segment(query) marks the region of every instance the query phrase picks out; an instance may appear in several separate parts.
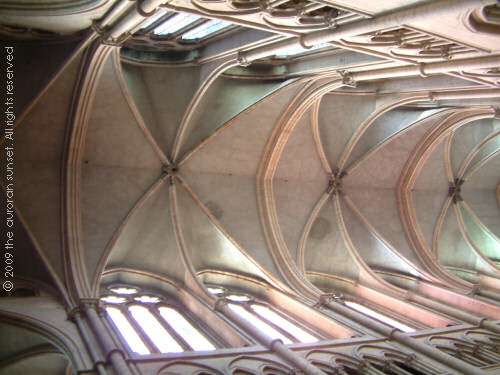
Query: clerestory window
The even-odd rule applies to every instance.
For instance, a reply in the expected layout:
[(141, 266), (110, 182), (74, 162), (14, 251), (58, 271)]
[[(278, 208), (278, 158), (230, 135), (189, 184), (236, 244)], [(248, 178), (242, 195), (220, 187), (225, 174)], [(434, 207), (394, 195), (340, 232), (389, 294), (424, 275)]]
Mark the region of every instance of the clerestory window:
[(163, 10), (153, 15), (143, 23), (140, 29), (142, 34), (150, 32), (155, 36), (159, 36), (169, 38), (179, 36), (182, 41), (193, 41), (203, 39), (230, 27), (233, 23), (222, 20), (209, 20), (196, 15), (184, 13), (174, 13)]
[(248, 321), (248, 322), (273, 339), (281, 339), (284, 344), (290, 344), (295, 342), (310, 343), (320, 341), (317, 337), (305, 327), (301, 327), (300, 323), (294, 321), (278, 310), (261, 301), (256, 300), (253, 296), (242, 293), (230, 291), (223, 287), (214, 285), (206, 287), (210, 292), (217, 297), (226, 299), (229, 307), (241, 317)]
[(276, 55), (277, 58), (284, 58), (291, 57), (307, 53), (307, 52), (311, 52), (331, 47), (331, 45), (326, 43), (321, 43), (312, 46), (309, 48), (298, 47), (298, 48), (285, 51), (281, 52), (277, 54)]
[(194, 28), (183, 34), (181, 38), (185, 40), (194, 40), (201, 39), (212, 34), (224, 29), (232, 25), (230, 22), (222, 20), (210, 20)]
[(183, 29), (197, 21), (202, 18), (195, 15), (182, 13), (178, 13), (169, 18), (158, 26), (154, 28), (154, 35), (165, 35), (172, 34)]
[(415, 329), (404, 324), (392, 318), (367, 307), (359, 303), (353, 301), (345, 300), (344, 302), (347, 306), (372, 318), (380, 321), (388, 325), (401, 330), (404, 332), (414, 332)]
[(217, 349), (209, 339), (186, 317), (182, 313), (178, 305), (168, 303), (162, 296), (142, 292), (138, 287), (124, 286), (114, 286), (109, 288), (109, 292), (100, 297), (105, 302), (108, 315), (122, 337), (133, 352), (143, 355), (154, 353), (177, 353), (185, 351), (208, 351)]

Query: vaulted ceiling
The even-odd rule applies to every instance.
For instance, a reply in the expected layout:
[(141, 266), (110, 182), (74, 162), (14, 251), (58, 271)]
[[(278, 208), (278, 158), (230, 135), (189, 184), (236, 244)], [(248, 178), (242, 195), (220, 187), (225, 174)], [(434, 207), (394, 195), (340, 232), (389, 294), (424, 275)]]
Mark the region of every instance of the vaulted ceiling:
[[(106, 44), (92, 56), (78, 46), (92, 20), (100, 19), (113, 3), (103, 1), (84, 16), (47, 17), (40, 11), (23, 10), (0, 16), (0, 22), (11, 26), (6, 32), (11, 39), (15, 28), (30, 27), (57, 33), (50, 41), (13, 40), (17, 54), (18, 116), (15, 132), (16, 277), (29, 287), (36, 286), (44, 293), (58, 295), (69, 305), (76, 294), (95, 298), (103, 281), (129, 281), (141, 275), (168, 279), (195, 288), (199, 273), (207, 269), (239, 274), (265, 281), (287, 292), (311, 281), (324, 290), (342, 288), (343, 279), (390, 291), (392, 276), (399, 275), (466, 286), (488, 279), (489, 286), (498, 285), (500, 254), (500, 137), (498, 68), (475, 71), (452, 71), (446, 75), (361, 82), (353, 88), (338, 71), (401, 66), (409, 49), (388, 39), (428, 36), (429, 47), (447, 41), (446, 51), (465, 57), (498, 52), (498, 36), (467, 31), (456, 12), (441, 20), (424, 21), (392, 34), (356, 35), (331, 43), (333, 49), (288, 59), (264, 59), (245, 68), (237, 66), (233, 47), (218, 63), (208, 64), (145, 61)], [(225, 3), (202, 1), (173, 1), (168, 6), (199, 12), (202, 4), (208, 14), (266, 30), (266, 35), (252, 34), (257, 40), (275, 31), (269, 24), (272, 13), (226, 14)], [(423, 1), (327, 2), (357, 14), (359, 18), (382, 15)], [(413, 61), (446, 61), (450, 56), (436, 55), (428, 46), (412, 57)], [(202, 51), (221, 51), (230, 38), (250, 31), (239, 29), (225, 39), (221, 37)], [(315, 31), (311, 28), (285, 29), (297, 20), (285, 17), (284, 31), (273, 38)], [(86, 81), (90, 87), (85, 103), (76, 108), (79, 83)], [(8, 182), (2, 172), (3, 195), (7, 194)], [(8, 168), (2, 157), (0, 168)], [(75, 126), (80, 115), (82, 127)]]

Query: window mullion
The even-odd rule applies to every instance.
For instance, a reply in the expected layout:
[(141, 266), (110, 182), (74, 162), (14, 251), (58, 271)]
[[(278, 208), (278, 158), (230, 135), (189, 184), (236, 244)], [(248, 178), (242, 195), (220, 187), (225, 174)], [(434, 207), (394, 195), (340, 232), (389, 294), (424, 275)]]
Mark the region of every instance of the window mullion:
[(182, 29), (171, 35), (175, 38), (182, 38), (182, 35), (199, 26), (207, 21), (208, 20), (202, 19), (200, 19), (188, 25)]
[(186, 351), (195, 351), (172, 326), (168, 322), (160, 313), (157, 306), (152, 307), (150, 310), (153, 315), (179, 345)]
[(160, 353), (160, 351), (151, 339), (138, 323), (134, 318), (129, 310), (129, 307), (133, 305), (127, 305), (122, 308), (123, 315), (124, 315), (127, 320), (132, 326), (141, 339), (148, 348), (153, 353)]
[(287, 331), (283, 329), (283, 328), (262, 316), (261, 316), (253, 310), (251, 306), (254, 303), (244, 303), (243, 305), (247, 311), (253, 315), (258, 319), (262, 321), (268, 325), (273, 328), (293, 342), (299, 342), (299, 340), (294, 336)]

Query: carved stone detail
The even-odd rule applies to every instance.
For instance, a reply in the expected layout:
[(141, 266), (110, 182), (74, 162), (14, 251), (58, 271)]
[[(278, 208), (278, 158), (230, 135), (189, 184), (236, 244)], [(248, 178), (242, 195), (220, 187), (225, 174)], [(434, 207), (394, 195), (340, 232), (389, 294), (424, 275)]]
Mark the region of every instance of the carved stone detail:
[(162, 171), (162, 178), (168, 180), (170, 184), (173, 184), (177, 175), (179, 171), (179, 167), (175, 164), (171, 164), (163, 166)]
[(327, 193), (331, 195), (344, 195), (344, 192), (342, 186), (342, 179), (348, 174), (344, 171), (338, 171), (329, 175), (329, 180)]
[(453, 201), (455, 204), (461, 201), (463, 201), (463, 199), (461, 196), (461, 187), (465, 181), (458, 178), (453, 181), (455, 182), (450, 183), (448, 195), (453, 198)]

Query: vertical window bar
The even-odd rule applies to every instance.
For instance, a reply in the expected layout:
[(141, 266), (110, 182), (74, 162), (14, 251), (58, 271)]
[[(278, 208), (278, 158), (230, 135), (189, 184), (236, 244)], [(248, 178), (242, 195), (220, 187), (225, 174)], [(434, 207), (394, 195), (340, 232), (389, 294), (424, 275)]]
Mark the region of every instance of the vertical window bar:
[(256, 304), (252, 304), (251, 307), (257, 314), (285, 331), (289, 334), (296, 338), (297, 341), (304, 343), (308, 343), (317, 342), (318, 339), (293, 323), (272, 310), (268, 307)]
[(167, 14), (167, 11), (165, 10), (161, 10), (156, 13), (156, 14), (149, 17), (144, 24), (143, 23), (140, 29), (143, 30), (147, 28), (156, 22), (161, 18)]
[(159, 308), (154, 308), (151, 312), (157, 319), (158, 321), (169, 333), (183, 348), (186, 351), (194, 351), (194, 350), (174, 328), (174, 327), (169, 324), (161, 314), (159, 310)]
[(201, 18), (202, 17), (190, 14), (182, 13), (178, 13), (173, 16), (169, 18), (155, 28), (154, 29), (154, 35), (166, 35), (173, 34), (185, 28)]
[(115, 325), (127, 344), (133, 352), (143, 355), (150, 354), (150, 350), (146, 346), (136, 331), (127, 319), (120, 309), (112, 307), (106, 307), (106, 311), (114, 324)]
[(177, 311), (175, 309), (168, 307), (161, 307), (157, 310), (159, 310), (160, 314), (165, 320), (189, 345), (193, 350), (197, 351), (201, 351), (216, 350), (215, 346), (208, 341), (200, 332)]
[(184, 350), (164, 328), (146, 307), (136, 305), (128, 308), (134, 318), (155, 345), (162, 353), (183, 352)]
[(410, 327), (391, 318), (382, 314), (381, 314), (355, 302), (349, 301), (345, 301), (345, 304), (351, 308), (356, 310), (370, 317), (380, 321), (388, 325), (399, 329), (405, 332), (413, 332), (416, 330)]
[(291, 344), (292, 340), (285, 335), (285, 334), (281, 332), (281, 329), (277, 329), (273, 327), (273, 326), (257, 316), (251, 311), (249, 311), (244, 307), (238, 304), (229, 303), (228, 306), (239, 315), (257, 328), (271, 338), (275, 339), (278, 338), (282, 340), (284, 344)]
[[(259, 304), (253, 303), (249, 303), (244, 305), (246, 309), (248, 311), (259, 319), (275, 329), (276, 330), (285, 336), (290, 340), (293, 342), (300, 342), (300, 340), (298, 339), (292, 334), (287, 330), (268, 317), (262, 315), (258, 313), (254, 310), (254, 306), (264, 306)], [(266, 308), (268, 307), (263, 307)]]
[(121, 305), (121, 311), (124, 316), (135, 331), (144, 343), (147, 346), (151, 353), (159, 353), (159, 350), (150, 338), (142, 328), (132, 316), (128, 308), (131, 305)]
[(232, 25), (230, 22), (222, 20), (210, 20), (184, 33), (181, 38), (185, 40), (192, 40), (201, 39), (206, 37), (217, 32), (226, 28)]

